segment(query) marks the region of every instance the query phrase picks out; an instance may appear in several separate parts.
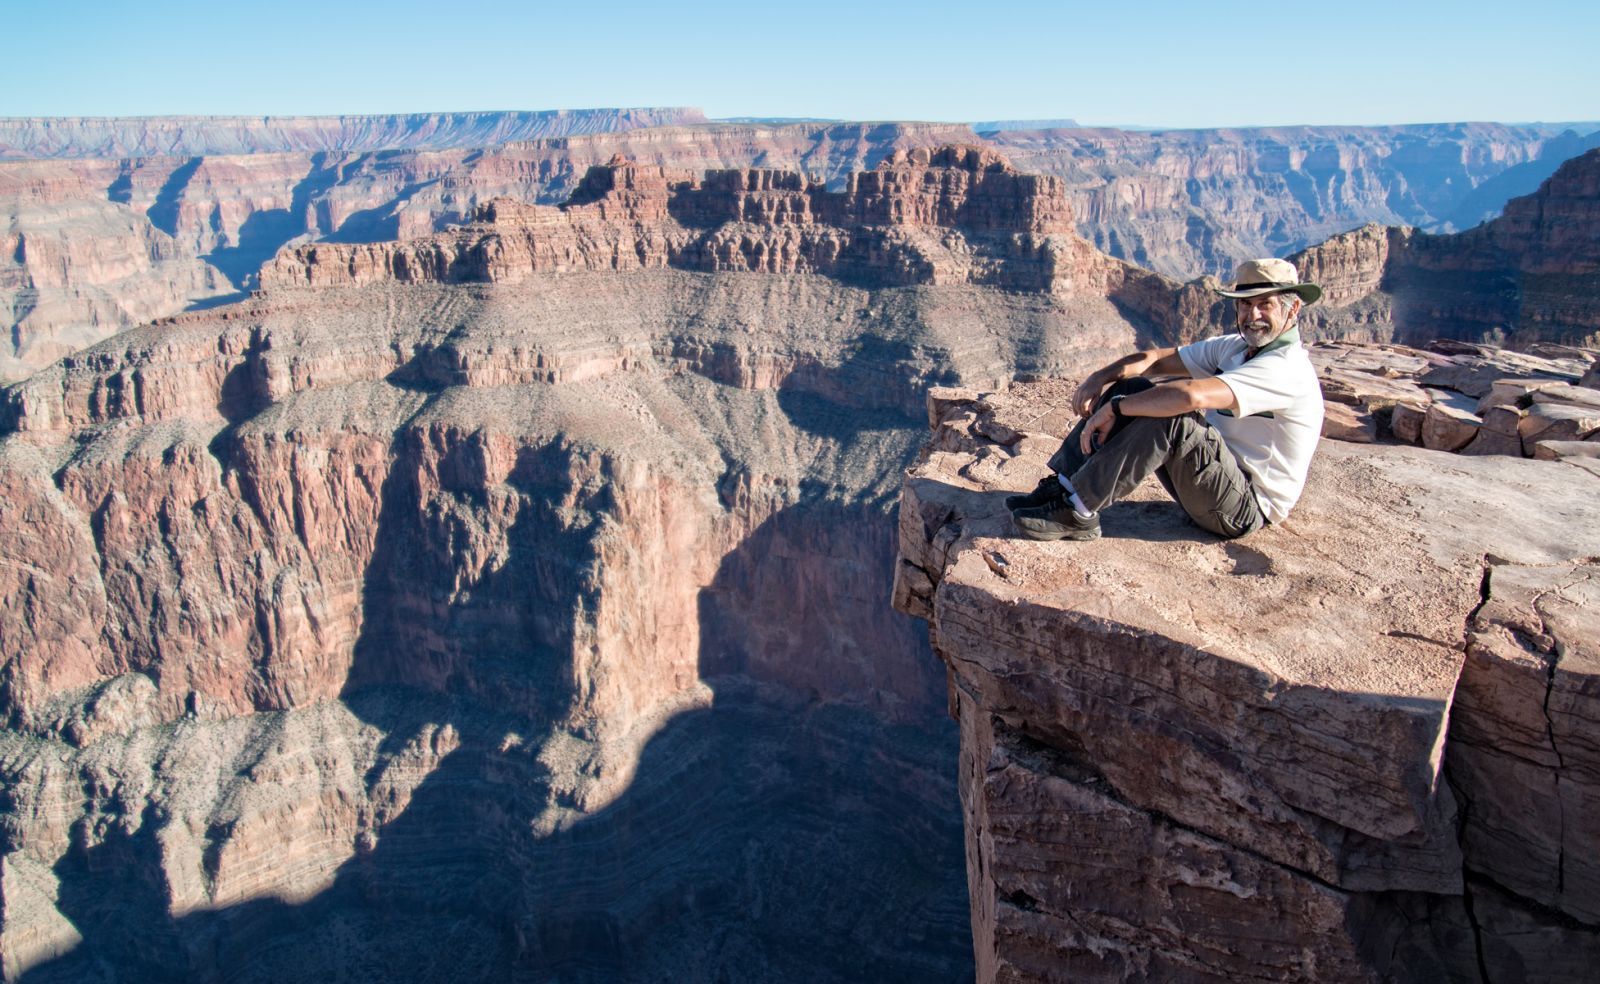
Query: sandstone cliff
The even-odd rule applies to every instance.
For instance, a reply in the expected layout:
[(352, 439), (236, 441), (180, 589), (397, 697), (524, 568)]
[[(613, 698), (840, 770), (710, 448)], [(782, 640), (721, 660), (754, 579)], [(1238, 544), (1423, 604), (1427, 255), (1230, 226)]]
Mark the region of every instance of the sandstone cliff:
[[(244, 291), (280, 247), (305, 241), (370, 242), (422, 236), (470, 219), (479, 207), (498, 196), (553, 205), (567, 200), (589, 169), (619, 153), (641, 164), (691, 172), (762, 167), (801, 170), (839, 191), (849, 172), (874, 166), (897, 149), (979, 140), (964, 126), (899, 123), (707, 124), (621, 128), (675, 119), (626, 110), (620, 116), (502, 117), (497, 114), (229, 122), (219, 130), (195, 129), (182, 120), (136, 120), (126, 135), (96, 135), (110, 156), (96, 159), (0, 162), (0, 214), (39, 251), (65, 256), (65, 290), (12, 326), (14, 363), (0, 379), (12, 380), (46, 363), (61, 346), (75, 348), (152, 316), (170, 314), (213, 295), (212, 286), (156, 269), (136, 277), (84, 256), (82, 241), (117, 239), (122, 253), (146, 249), (145, 240), (169, 235), (181, 259), (208, 263), (214, 280)], [(1471, 206), (1473, 223), (1551, 171), (1561, 154), (1580, 152), (1592, 138), (1528, 127), (1475, 124), (1380, 128), (1319, 128), (1141, 133), (1106, 130), (1009, 131), (991, 134), (989, 144), (1028, 170), (1062, 177), (1080, 234), (1109, 253), (1183, 280), (1206, 272), (1225, 274), (1239, 258), (1294, 249), (1368, 221), (1426, 226), (1465, 221), (1453, 211)], [(28, 307), (24, 272), (0, 252), (0, 306)], [(73, 147), (106, 121), (22, 121)], [(618, 130), (503, 142), (543, 125)], [(188, 144), (191, 133), (221, 142)]]
[[(302, 979), (336, 965), (354, 979), (963, 980), (971, 976), (954, 777), (955, 731), (942, 717), (942, 677), (915, 622), (882, 615), (892, 578), (893, 504), (901, 470), (914, 457), (921, 393), (932, 383), (994, 385), (1019, 373), (1053, 373), (1165, 334), (1174, 287), (1076, 242), (1051, 181), (1018, 174), (982, 151), (962, 149), (900, 157), (830, 193), (792, 172), (722, 172), (687, 183), (662, 168), (625, 162), (596, 169), (566, 209), (494, 203), (468, 231), (382, 247), (316, 245), (342, 262), (312, 265), (340, 288), (270, 284), (257, 297), (121, 332), (4, 390), (0, 420), (0, 621), (3, 807), (0, 955), (8, 979), (78, 982), (111, 965), (130, 977), (239, 981)], [(974, 275), (898, 280), (899, 255), (876, 240), (830, 274), (749, 261), (763, 237), (794, 233), (849, 242), (875, 228), (970, 270), (1038, 269), (1016, 239), (1064, 248), (1049, 292), (999, 288)], [(674, 236), (729, 245), (704, 266), (659, 264)]]
[(1509, 201), (1501, 217), (1465, 233), (1434, 236), (1411, 229), (1370, 226), (1335, 237), (1294, 257), (1304, 277), (1325, 285), (1328, 302), (1308, 309), (1306, 322), (1314, 334), (1416, 342), (1436, 337), (1504, 341), (1522, 348), (1540, 341), (1587, 344), (1600, 341), (1600, 155), (1600, 148), (1566, 162), (1534, 194)]
[(984, 395), (947, 393), (929, 403), (933, 438), (903, 489), (895, 607), (925, 619), (949, 675), (950, 712), (961, 724), (960, 784), (967, 825), (967, 865), (979, 981), (1562, 981), (1587, 979), (1600, 956), (1600, 873), (1593, 865), (1597, 695), (1596, 553), (1600, 549), (1599, 472), (1576, 465), (1323, 442), (1303, 501), (1285, 524), (1230, 543), (1196, 530), (1154, 485), (1104, 514), (1105, 540), (1041, 545), (1015, 538), (1002, 502), (1005, 492), (1031, 487), (1066, 419), (1059, 410), (1070, 390), (1053, 382)]
[(1083, 235), (1108, 253), (1171, 276), (1229, 275), (1239, 258), (1281, 256), (1362, 224), (1405, 225), (1445, 232), (1472, 227), (1496, 213), (1509, 197), (1529, 192), (1563, 160), (1600, 144), (1600, 131), (1586, 136), (1533, 126), (1471, 123), (1381, 127), (1304, 127), (1138, 132), (1105, 129), (1070, 129), (989, 133), (992, 143), (1021, 167), (1066, 178)]

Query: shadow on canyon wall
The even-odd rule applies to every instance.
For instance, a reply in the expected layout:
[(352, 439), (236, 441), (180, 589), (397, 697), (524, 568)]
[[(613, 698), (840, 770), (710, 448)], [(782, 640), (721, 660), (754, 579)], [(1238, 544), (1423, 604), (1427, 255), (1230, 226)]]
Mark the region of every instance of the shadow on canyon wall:
[[(414, 474), (396, 467), (386, 482), (375, 557), (366, 580), (367, 616), (343, 701), (387, 737), (365, 784), (371, 791), (406, 745), (448, 724), (460, 738), (393, 820), (362, 837), (328, 889), (299, 904), (263, 898), (174, 918), (167, 913), (160, 834), (166, 819), (148, 811), (132, 834), (113, 831), (93, 847), (75, 847), (58, 863), (59, 908), (84, 937), (75, 950), (22, 976), (25, 982), (473, 981), (958, 981), (972, 978), (961, 824), (953, 771), (959, 735), (944, 713), (942, 672), (927, 652), (922, 623), (883, 613), (895, 525), (884, 508), (808, 499), (771, 517), (727, 557), (700, 599), (702, 673), (717, 689), (714, 707), (679, 714), (645, 743), (633, 782), (611, 804), (551, 832), (533, 829), (553, 798), (550, 774), (528, 749), (566, 709), (561, 680), (570, 673), (571, 609), (585, 593), (593, 530), (550, 512), (568, 492), (572, 449), (553, 445), (527, 452), (509, 480), (536, 505), (510, 528), (506, 563), (445, 604), (440, 591), (461, 572), (426, 555), (437, 529), (453, 521), (448, 508), (418, 509)], [(470, 485), (471, 448), (440, 464)], [(598, 515), (611, 491), (603, 484), (578, 494)], [(515, 732), (535, 740), (519, 748), (505, 739)]]
[(259, 269), (275, 255), (280, 248), (297, 238), (316, 233), (318, 225), (313, 215), (313, 202), (321, 202), (342, 177), (343, 168), (339, 166), (337, 157), (324, 152), (311, 155), (309, 173), (292, 188), (290, 205), (286, 208), (261, 210), (250, 214), (241, 225), (232, 244), (218, 247), (201, 258), (222, 272), (237, 290), (244, 291), (252, 287)]

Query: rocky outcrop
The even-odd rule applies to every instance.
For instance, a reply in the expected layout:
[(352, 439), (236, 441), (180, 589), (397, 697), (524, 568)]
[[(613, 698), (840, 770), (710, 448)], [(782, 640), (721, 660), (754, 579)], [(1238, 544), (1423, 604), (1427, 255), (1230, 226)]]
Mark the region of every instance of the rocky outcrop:
[(1443, 451), (1548, 458), (1586, 456), (1579, 443), (1588, 437), (1600, 442), (1600, 389), (1583, 384), (1596, 351), (1564, 346), (1536, 345), (1531, 353), (1513, 352), (1483, 345), (1438, 340), (1423, 348), (1356, 342), (1319, 342), (1309, 347), (1329, 409), (1323, 436), (1368, 442), (1384, 437)]
[(843, 192), (832, 193), (798, 173), (771, 170), (713, 171), (697, 182), (695, 176), (618, 160), (590, 171), (568, 204), (556, 209), (495, 200), (480, 209), (475, 222), (443, 236), (393, 244), (304, 246), (280, 255), (263, 273), (264, 285), (345, 286), (393, 279), (404, 282), (508, 282), (545, 271), (650, 269), (668, 266), (710, 272), (812, 273), (888, 285), (984, 283), (1042, 291), (1070, 273), (1059, 268), (1065, 246), (1045, 237), (1069, 233), (1071, 216), (1056, 179), (1018, 173), (991, 152), (970, 146), (896, 154), (873, 171), (852, 174)]
[[(569, 198), (589, 168), (622, 154), (641, 163), (691, 169), (748, 167), (753, 161), (804, 169), (838, 185), (851, 170), (873, 166), (897, 148), (973, 139), (965, 127), (910, 124), (838, 124), (834, 125), (661, 127), (520, 141), (487, 148), (369, 152), (341, 149), (307, 152), (85, 160), (0, 162), (0, 214), (9, 215), (13, 233), (27, 237), (36, 253), (82, 251), (82, 243), (112, 236), (117, 223), (150, 229), (143, 235), (171, 237), (178, 255), (202, 261), (216, 285), (241, 290), (255, 287), (258, 270), (281, 246), (308, 240), (372, 242), (422, 236), (471, 218), (478, 207), (497, 197), (554, 204)], [(123, 281), (124, 273), (96, 263), (74, 265), (64, 271), (69, 289), (41, 310), (34, 310), (21, 268), (8, 273), (13, 253), (0, 254), (0, 300), (22, 312), (13, 326), (14, 360), (0, 380), (12, 381), (56, 358), (53, 341), (68, 338), (73, 350), (151, 317), (169, 315), (220, 292), (208, 286), (159, 305), (137, 306), (135, 298), (172, 293), (173, 287), (156, 276)], [(114, 318), (91, 303), (97, 290), (124, 305)]]
[[(1079, 233), (1104, 250), (1167, 276), (1225, 275), (1240, 258), (1286, 252), (1366, 221), (1427, 226), (1471, 198), (1474, 222), (1551, 172), (1558, 156), (1583, 151), (1585, 139), (1533, 127), (1486, 125), (1137, 133), (1109, 130), (1003, 131), (981, 140), (965, 126), (906, 123), (771, 124), (758, 122), (658, 126), (511, 140), (540, 127), (626, 126), (670, 118), (622, 110), (620, 116), (463, 114), (458, 117), (275, 119), (197, 130), (182, 120), (138, 120), (103, 159), (0, 162), (0, 210), (39, 251), (72, 252), (68, 245), (112, 232), (96, 215), (109, 209), (123, 225), (147, 220), (186, 259), (199, 259), (236, 290), (248, 290), (279, 248), (308, 241), (375, 242), (422, 237), (469, 219), (495, 197), (557, 205), (573, 194), (589, 169), (621, 154), (642, 164), (692, 173), (757, 167), (798, 170), (838, 192), (852, 171), (872, 168), (898, 149), (983, 142), (1029, 170), (1062, 178)], [(68, 291), (12, 328), (24, 353), (3, 378), (12, 380), (48, 362), (49, 353), (26, 354), (32, 339), (66, 339), (73, 349), (149, 317), (170, 314), (212, 295), (209, 285), (155, 305), (174, 290), (159, 270), (130, 281), (94, 263), (71, 266)], [(98, 123), (28, 122), (73, 147)], [(30, 303), (5, 284), (23, 282), (0, 253), (0, 307)], [(18, 205), (43, 189), (52, 212), (37, 215)], [(197, 133), (214, 143), (184, 143)], [(166, 147), (168, 156), (138, 156)]]
[(925, 619), (949, 677), (951, 711), (962, 726), (960, 780), (967, 827), (967, 864), (979, 980), (1574, 980), (1600, 953), (1587, 827), (1577, 820), (1594, 791), (1591, 559), (1598, 549), (1595, 474), (1574, 465), (1324, 442), (1302, 501), (1286, 523), (1228, 543), (1196, 530), (1153, 484), (1103, 515), (1105, 540), (1041, 545), (1014, 537), (1001, 498), (1033, 484), (1065, 425), (1066, 385), (1050, 382), (986, 395), (943, 393), (930, 414), (935, 433), (903, 489), (895, 607)]
[(1070, 232), (1071, 214), (1055, 178), (1017, 173), (1004, 159), (982, 148), (957, 146), (895, 153), (870, 172), (852, 173), (841, 192), (832, 192), (796, 172), (761, 170), (707, 172), (703, 178), (619, 159), (591, 170), (569, 203), (554, 209), (498, 199), (480, 208), (474, 222), (442, 235), (395, 243), (336, 246), (313, 244), (284, 251), (262, 273), (267, 286), (347, 286), (383, 282), (494, 283), (554, 272), (674, 268), (712, 273), (819, 274), (852, 283), (905, 286), (970, 284), (1059, 295), (1072, 303), (1085, 296), (1106, 298), (1153, 326), (1161, 338), (1188, 339), (1212, 313), (1215, 298), (1199, 284), (1181, 287), (1161, 277), (1106, 257)]
[(1562, 160), (1596, 146), (1600, 134), (1581, 135), (1533, 126), (1471, 123), (1384, 127), (1288, 127), (1139, 132), (1110, 129), (1022, 130), (987, 134), (994, 145), (1022, 167), (1066, 178), (1082, 234), (1108, 253), (1183, 280), (1206, 274), (1226, 277), (1240, 259), (1267, 255), (1282, 256), (1366, 223), (1413, 226), (1443, 232), (1469, 228), (1496, 214), (1509, 197), (1532, 191)]
[[(9, 978), (74, 982), (112, 965), (132, 976), (219, 980), (300, 980), (337, 962), (353, 976), (392, 979), (962, 979), (970, 977), (954, 776), (955, 728), (942, 720), (942, 671), (927, 659), (919, 624), (882, 616), (893, 575), (894, 491), (915, 450), (923, 390), (935, 382), (992, 386), (1019, 373), (1051, 374), (1168, 333), (1139, 303), (1173, 305), (1172, 285), (1097, 254), (1058, 224), (1048, 181), (1017, 174), (979, 150), (907, 156), (833, 194), (785, 171), (703, 176), (680, 201), (672, 172), (640, 163), (600, 168), (565, 210), (494, 202), (476, 233), (531, 244), (516, 275), (400, 279), (390, 264), (346, 288), (271, 286), (239, 303), (139, 326), (63, 359), (0, 393), (0, 654), (0, 773), (6, 791), (0, 847), (0, 959)], [(636, 264), (534, 270), (532, 256), (605, 256), (602, 236), (665, 228), (713, 241), (730, 230), (825, 235), (880, 229), (1006, 269), (983, 251), (1028, 235), (1084, 262), (1046, 293), (988, 286), (967, 277), (902, 286), (870, 259), (834, 275)]]
[(295, 152), (355, 152), (403, 149), (438, 150), (463, 147), (480, 148), (525, 140), (706, 122), (702, 112), (693, 108), (621, 108), (615, 109), (317, 116), (212, 116), (104, 117), (100, 118), (16, 117), (0, 119), (0, 159), (183, 157)]
[(1600, 152), (1599, 148), (1564, 163), (1534, 194), (1508, 202), (1502, 216), (1467, 232), (1454, 235), (1430, 235), (1407, 228), (1368, 227), (1333, 238), (1293, 258), (1306, 278), (1325, 285), (1329, 302), (1307, 310), (1306, 322), (1317, 334), (1417, 343), (1436, 337), (1509, 343), (1522, 348), (1537, 342), (1600, 345), (1600, 258), (1595, 245), (1600, 227)]

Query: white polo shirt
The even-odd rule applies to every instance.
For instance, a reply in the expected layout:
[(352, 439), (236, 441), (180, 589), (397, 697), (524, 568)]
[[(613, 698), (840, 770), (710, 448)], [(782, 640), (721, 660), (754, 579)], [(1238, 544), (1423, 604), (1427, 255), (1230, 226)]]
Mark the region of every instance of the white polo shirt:
[(1250, 476), (1259, 505), (1270, 523), (1282, 522), (1299, 498), (1321, 433), (1324, 411), (1318, 376), (1295, 329), (1291, 329), (1248, 360), (1248, 343), (1238, 334), (1222, 335), (1179, 348), (1179, 356), (1193, 378), (1219, 377), (1232, 391), (1239, 410), (1207, 410), (1206, 420), (1217, 428), (1242, 469)]

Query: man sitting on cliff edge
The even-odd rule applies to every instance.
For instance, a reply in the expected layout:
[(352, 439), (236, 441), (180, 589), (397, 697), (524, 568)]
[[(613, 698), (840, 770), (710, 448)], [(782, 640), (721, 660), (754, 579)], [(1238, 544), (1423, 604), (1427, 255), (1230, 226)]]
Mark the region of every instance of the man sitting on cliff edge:
[[(1296, 267), (1281, 258), (1245, 261), (1237, 268), (1233, 288), (1216, 293), (1234, 299), (1238, 332), (1184, 346), (1132, 353), (1094, 372), (1074, 393), (1072, 409), (1084, 416), (1049, 462), (1052, 472), (1034, 492), (1007, 498), (1015, 526), (1027, 538), (1037, 540), (1089, 540), (1100, 536), (1099, 510), (1126, 496), (1152, 472), (1197, 525), (1225, 538), (1237, 538), (1285, 518), (1300, 496), (1321, 431), (1324, 410), (1317, 375), (1299, 338), (1296, 320), (1301, 309), (1322, 296), (1318, 285), (1300, 282)], [(1183, 377), (1156, 383), (1159, 376)]]

